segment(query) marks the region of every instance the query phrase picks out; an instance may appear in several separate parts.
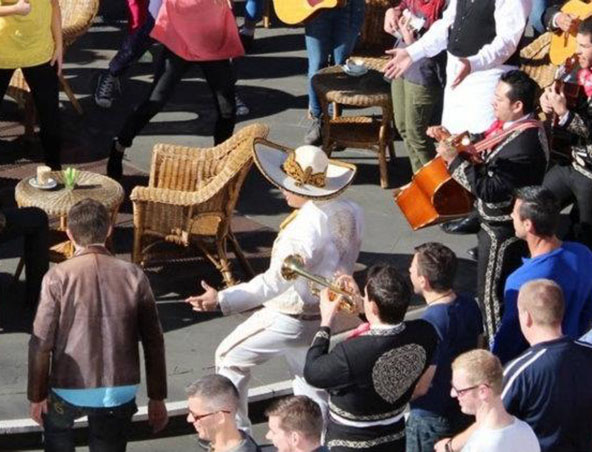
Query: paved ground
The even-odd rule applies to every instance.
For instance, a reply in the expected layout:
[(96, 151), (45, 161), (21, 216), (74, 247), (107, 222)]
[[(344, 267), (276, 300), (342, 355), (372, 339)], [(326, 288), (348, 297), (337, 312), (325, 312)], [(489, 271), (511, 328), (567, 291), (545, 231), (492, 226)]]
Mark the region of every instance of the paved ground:
[[(302, 28), (284, 28), (276, 24), (271, 30), (258, 30), (253, 54), (238, 61), (238, 92), (251, 108), (251, 114), (245, 119), (241, 118), (237, 128), (254, 121), (270, 124), (272, 139), (291, 146), (299, 145), (308, 125), (306, 114), (306, 64)], [(64, 102), (69, 148), (67, 162), (93, 161), (106, 158), (111, 139), (134, 104), (147, 91), (152, 67), (150, 63), (138, 63), (123, 86), (122, 97), (109, 112), (94, 106), (91, 96), (99, 69), (105, 68), (116, 47), (123, 25), (116, 20), (119, 12), (109, 11), (108, 20), (100, 20), (68, 53), (65, 71), (86, 112), (82, 118), (72, 115), (70, 103)], [(449, 236), (436, 227), (413, 232), (392, 202), (392, 190), (382, 190), (378, 183), (378, 168), (375, 156), (364, 151), (348, 150), (335, 156), (358, 164), (359, 174), (347, 196), (364, 206), (367, 224), (360, 262), (367, 265), (378, 262), (390, 262), (404, 270), (408, 267), (414, 246), (427, 241), (442, 241), (456, 251), (461, 261), (457, 282), (460, 289), (471, 292), (475, 290), (475, 264), (466, 259), (466, 250), (477, 243), (474, 236)], [(185, 386), (197, 377), (213, 371), (213, 355), (216, 344), (242, 320), (241, 316), (222, 318), (213, 316), (197, 318), (180, 300), (186, 295), (167, 285), (167, 291), (159, 291), (158, 302), (160, 314), (168, 326), (166, 333), (167, 355), (171, 401), (183, 400)], [(131, 165), (148, 172), (151, 148), (157, 141), (210, 147), (213, 116), (210, 94), (198, 70), (194, 70), (183, 80), (165, 111), (157, 116), (136, 140), (128, 155)], [(23, 330), (0, 333), (0, 422), (26, 417), (26, 348), (28, 333)], [(269, 186), (254, 168), (245, 185), (237, 209), (239, 213), (274, 230), (288, 211), (278, 191)], [(191, 434), (177, 437), (131, 444), (129, 449), (146, 451), (192, 449), (195, 444)], [(17, 304), (22, 285), (9, 293), (6, 288), (17, 262), (17, 258), (2, 247), (0, 253), (0, 285), (5, 288), (2, 302)], [(282, 360), (274, 360), (255, 371), (253, 385), (258, 386), (284, 380), (289, 377)], [(389, 166), (391, 186), (403, 185), (411, 174), (402, 144), (397, 142), (397, 157)], [(8, 164), (20, 158), (20, 147), (13, 147), (14, 158), (8, 153), (0, 158)], [(11, 107), (6, 105), (10, 118), (18, 118)], [(145, 404), (142, 388), (138, 404)], [(258, 439), (263, 439), (263, 427), (258, 430)], [(151, 51), (155, 56), (159, 50), (155, 47)]]

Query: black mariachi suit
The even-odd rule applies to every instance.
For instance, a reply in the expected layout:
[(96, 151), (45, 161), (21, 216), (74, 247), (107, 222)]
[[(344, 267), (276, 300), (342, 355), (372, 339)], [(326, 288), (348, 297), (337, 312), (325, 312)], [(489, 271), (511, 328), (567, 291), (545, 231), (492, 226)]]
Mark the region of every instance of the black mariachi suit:
[[(340, 451), (405, 452), (405, 426), (403, 413), (418, 381), (430, 363), (438, 341), (436, 332), (432, 325), (422, 319), (394, 325), (388, 328), (373, 328), (361, 336), (339, 343), (329, 354), (330, 329), (322, 327), (316, 335), (306, 357), (304, 376), (307, 382), (313, 386), (327, 389), (329, 393), (329, 419), (325, 441), (327, 446), (333, 452)], [(387, 425), (376, 425), (381, 422)]]
[(535, 127), (520, 131), (513, 132), (486, 155), (483, 163), (473, 164), (460, 155), (455, 158), (448, 167), (452, 177), (475, 196), (481, 227), (478, 236), (478, 298), (484, 319), (485, 333), (491, 341), (498, 328), (502, 313), (504, 284), (508, 275), (521, 265), (521, 258), (527, 254), (526, 243), (516, 237), (510, 215), (513, 208), (514, 192), (519, 187), (541, 184), (547, 165), (549, 152), (543, 127)]
[(567, 121), (559, 128), (568, 133), (571, 139), (572, 161), (569, 165), (555, 165), (545, 177), (543, 185), (554, 193), (563, 207), (575, 201), (578, 209), (579, 223), (573, 226), (574, 239), (585, 244), (592, 249), (592, 98), (582, 97), (577, 107), (568, 113)]

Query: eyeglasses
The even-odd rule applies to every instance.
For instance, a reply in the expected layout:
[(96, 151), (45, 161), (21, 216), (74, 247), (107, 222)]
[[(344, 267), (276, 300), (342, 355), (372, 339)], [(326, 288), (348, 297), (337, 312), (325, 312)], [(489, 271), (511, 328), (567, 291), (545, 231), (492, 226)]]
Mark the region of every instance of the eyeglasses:
[(461, 397), (469, 391), (470, 391), (477, 388), (482, 385), (483, 385), (489, 388), (489, 385), (485, 383), (481, 383), (465, 388), (461, 389), (457, 389), (454, 385), (451, 384), (451, 393), (452, 395), (456, 394), (457, 397)]
[(194, 420), (194, 422), (196, 422), (204, 418), (220, 412), (223, 413), (230, 414), (231, 412), (227, 410), (219, 410), (201, 415), (196, 414), (190, 410), (189, 409), (189, 414), (191, 415)]

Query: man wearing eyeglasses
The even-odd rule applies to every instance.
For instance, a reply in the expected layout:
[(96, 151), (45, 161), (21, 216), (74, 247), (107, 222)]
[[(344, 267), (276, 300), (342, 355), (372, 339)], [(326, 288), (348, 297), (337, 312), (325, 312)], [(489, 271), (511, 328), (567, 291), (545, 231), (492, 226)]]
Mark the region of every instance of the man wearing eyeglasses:
[(235, 418), (239, 400), (239, 394), (236, 388), (229, 379), (221, 375), (208, 375), (199, 379), (187, 387), (186, 391), (188, 395), (188, 411), (187, 422), (193, 424), (200, 440), (209, 444), (209, 450), (219, 452), (259, 452), (260, 448), (250, 436), (237, 428)]
[[(463, 413), (476, 416), (476, 428), (461, 451), (465, 452), (540, 452), (540, 445), (531, 427), (526, 423), (509, 414), (506, 410), (501, 398), (503, 374), (503, 369), (498, 358), (486, 350), (475, 350), (459, 355), (452, 364), (452, 383), (451, 396), (457, 399)], [(445, 452), (458, 450), (450, 439), (445, 445)]]

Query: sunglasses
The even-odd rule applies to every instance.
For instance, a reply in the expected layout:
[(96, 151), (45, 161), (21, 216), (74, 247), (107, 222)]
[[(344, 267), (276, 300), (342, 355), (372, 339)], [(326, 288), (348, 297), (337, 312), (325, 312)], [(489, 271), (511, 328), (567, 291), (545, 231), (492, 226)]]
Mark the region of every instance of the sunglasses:
[(230, 414), (231, 412), (227, 410), (219, 410), (208, 413), (202, 415), (198, 415), (193, 412), (189, 409), (189, 414), (191, 415), (194, 420), (194, 422), (196, 422), (202, 419), (215, 414), (218, 413), (223, 413)]

